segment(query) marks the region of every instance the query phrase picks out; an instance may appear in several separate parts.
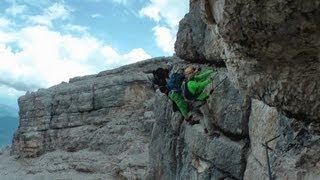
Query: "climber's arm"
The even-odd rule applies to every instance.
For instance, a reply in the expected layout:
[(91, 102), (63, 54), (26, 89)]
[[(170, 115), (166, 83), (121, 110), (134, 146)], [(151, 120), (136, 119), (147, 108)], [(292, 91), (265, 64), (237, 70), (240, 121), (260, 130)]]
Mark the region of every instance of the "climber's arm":
[(202, 72), (199, 73), (201, 74), (196, 75), (194, 78), (194, 80), (198, 81), (202, 82), (200, 81), (204, 81), (208, 79), (208, 77), (210, 77), (214, 72), (214, 70), (210, 69), (208, 70), (206, 70)]

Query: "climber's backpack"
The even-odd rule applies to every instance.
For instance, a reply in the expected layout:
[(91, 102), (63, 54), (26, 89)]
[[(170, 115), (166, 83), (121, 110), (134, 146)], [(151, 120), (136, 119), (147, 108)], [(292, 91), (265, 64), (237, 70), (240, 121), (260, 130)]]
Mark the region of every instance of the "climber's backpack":
[(171, 74), (167, 83), (167, 88), (171, 91), (176, 91), (174, 92), (182, 93), (182, 90), (181, 86), (182, 84), (185, 79), (185, 77), (183, 73), (175, 73)]
[(166, 85), (166, 79), (168, 75), (168, 73), (169, 73), (167, 69), (159, 68), (157, 69), (152, 72), (153, 74), (153, 84), (157, 85), (161, 87), (167, 86)]

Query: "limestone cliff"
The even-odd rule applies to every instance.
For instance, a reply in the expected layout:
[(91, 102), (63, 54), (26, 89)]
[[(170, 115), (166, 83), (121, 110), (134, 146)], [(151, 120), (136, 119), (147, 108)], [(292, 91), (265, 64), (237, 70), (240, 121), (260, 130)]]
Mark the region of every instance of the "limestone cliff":
[(219, 179), (228, 177), (232, 178), (241, 179), (246, 166), (246, 159), (248, 152), (249, 145), (248, 124), (250, 109), (250, 102), (248, 98), (240, 93), (232, 84), (229, 80), (223, 80), (226, 75), (225, 69), (217, 69), (218, 73), (215, 77), (213, 81), (214, 92), (207, 101), (207, 104), (200, 107), (201, 115), (198, 115), (201, 123), (192, 126), (186, 123), (178, 112), (173, 112), (171, 102), (167, 97), (160, 93), (156, 95), (156, 100), (159, 104), (159, 108), (155, 111), (156, 120), (152, 134), (150, 149), (150, 164), (149, 179)]
[(240, 90), (245, 91), (252, 97), (260, 100), (284, 113), (288, 116), (295, 118), (319, 122), (320, 112), (319, 96), (320, 92), (319, 82), (320, 70), (319, 56), (320, 28), (320, 21), (319, 0), (300, 0), (296, 1), (286, 0), (279, 1), (275, 0), (260, 1), (250, 0), (190, 0), (190, 11), (181, 22), (175, 46), (177, 55), (183, 59), (195, 62), (209, 62), (219, 64), (226, 64), (231, 79)]
[[(75, 171), (93, 174), (108, 174), (116, 178), (126, 177), (135, 178), (143, 178), (147, 167), (149, 145), (152, 127), (155, 119), (152, 109), (154, 102), (153, 94), (154, 90), (150, 80), (152, 70), (165, 65), (166, 61), (170, 61), (173, 58), (157, 58), (150, 60), (89, 76), (73, 78), (69, 83), (63, 83), (47, 89), (41, 89), (36, 92), (29, 93), (19, 98), (20, 116), (20, 126), (13, 139), (11, 154), (23, 158), (33, 158), (32, 165), (25, 170), (27, 173), (40, 174), (48, 171), (52, 173)], [(35, 158), (41, 156), (42, 158)]]
[[(199, 175), (199, 169), (194, 171), (194, 177), (191, 169), (181, 174), (184, 168), (177, 169), (175, 176), (193, 178), (198, 175), (204, 179), (236, 178), (241, 179), (268, 179), (268, 175), (266, 153), (262, 143), (277, 137), (274, 141), (269, 144), (273, 147), (269, 151), (271, 169), (273, 178), (284, 179), (320, 179), (320, 158), (319, 154), (320, 140), (319, 122), (320, 116), (320, 80), (320, 21), (319, 0), (294, 1), (286, 0), (279, 1), (273, 0), (262, 1), (244, 0), (190, 0), (190, 12), (181, 20), (175, 48), (176, 52), (179, 57), (191, 62), (200, 63), (210, 63), (224, 68), (227, 72), (228, 79), (232, 82), (230, 86), (221, 90), (217, 89), (208, 102), (209, 109), (203, 112), (203, 122), (207, 121), (209, 116), (211, 124), (228, 138), (238, 143), (241, 138), (233, 139), (234, 134), (225, 132), (232, 129), (227, 124), (238, 122), (231, 116), (218, 116), (222, 114), (232, 114), (236, 107), (223, 108), (230, 100), (230, 95), (224, 93), (234, 88), (240, 91), (242, 99), (249, 98), (250, 110), (248, 114), (244, 116), (235, 115), (247, 126), (249, 137), (249, 142), (243, 137), (248, 146), (232, 150), (232, 148), (222, 149), (220, 144), (215, 144), (213, 149), (207, 149), (212, 144), (222, 136), (209, 139), (202, 132), (201, 139), (195, 135), (189, 136), (188, 126), (185, 132), (179, 132), (177, 138), (183, 137), (184, 147), (184, 158), (175, 157), (178, 162), (187, 159), (192, 162), (188, 153), (206, 163), (213, 168)], [(235, 167), (238, 161), (232, 154), (246, 157), (240, 162), (241, 166)], [(212, 154), (217, 149), (224, 152), (211, 157), (207, 154)], [(243, 127), (241, 123), (230, 126), (238, 129)], [(202, 146), (198, 142), (206, 142)], [(220, 161), (225, 161), (221, 167)], [(238, 175), (234, 169), (239, 170)], [(232, 163), (226, 161), (232, 159)]]
[[(7, 168), (0, 163), (0, 175), (5, 176), (16, 173), (21, 176), (35, 177), (41, 175), (52, 177), (80, 175), (84, 178), (125, 179), (250, 179), (269, 179), (268, 162), (270, 166), (272, 179), (320, 179), (320, 42), (320, 0), (265, 0), (190, 0), (190, 12), (181, 20), (175, 46), (177, 56), (150, 60), (89, 76), (70, 79), (70, 83), (64, 83), (50, 88), (27, 94), (19, 99), (20, 113), (20, 126), (14, 137), (11, 153), (11, 159), (0, 155), (1, 162), (14, 163), (15, 168)], [(167, 96), (152, 88), (150, 81), (151, 71), (159, 67), (163, 67), (167, 61), (173, 62), (174, 69), (182, 69), (191, 64), (199, 67), (216, 69), (217, 73), (214, 77), (212, 85), (206, 89), (207, 93), (215, 89), (208, 99), (193, 114), (201, 123), (192, 126), (186, 123), (178, 111), (174, 111), (172, 103)], [(267, 161), (265, 142), (273, 139), (269, 144)], [(8, 149), (2, 153), (8, 155)]]

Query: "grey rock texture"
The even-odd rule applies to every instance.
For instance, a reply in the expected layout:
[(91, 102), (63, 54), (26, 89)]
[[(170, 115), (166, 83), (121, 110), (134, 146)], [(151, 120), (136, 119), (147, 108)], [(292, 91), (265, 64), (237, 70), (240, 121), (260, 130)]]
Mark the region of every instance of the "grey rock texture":
[[(203, 115), (200, 119), (200, 125), (189, 126), (182, 122), (179, 128), (172, 129), (171, 122), (177, 120), (174, 114), (170, 109), (159, 108), (161, 116), (157, 118), (151, 143), (150, 157), (157, 156), (157, 161), (150, 161), (151, 173), (150, 179), (219, 179), (223, 178), (248, 179), (268, 179), (267, 163), (265, 149), (261, 144), (275, 137), (280, 136), (268, 145), (274, 150), (269, 152), (272, 176), (277, 179), (319, 179), (319, 142), (320, 96), (318, 82), (320, 76), (319, 49), (319, 18), (318, 1), (297, 1), (293, 3), (288, 1), (267, 1), (258, 3), (257, 1), (229, 1), (219, 0), (215, 1), (193, 0), (190, 3), (190, 11), (181, 22), (175, 46), (177, 55), (187, 61), (201, 63), (206, 62), (218, 65), (225, 63), (226, 67), (218, 70), (218, 75), (213, 79), (214, 84), (228, 77), (210, 96), (205, 105), (200, 108)], [(278, 16), (276, 12), (283, 13), (286, 17), (275, 23), (279, 19), (266, 17), (270, 15)], [(275, 53), (277, 44), (285, 47)], [(311, 28), (309, 32), (302, 32), (304, 28)], [(287, 13), (283, 8), (292, 9)], [(303, 42), (311, 42), (306, 47)], [(302, 10), (308, 6), (308, 12)], [(263, 27), (256, 32), (259, 25)], [(209, 130), (205, 133), (204, 128)]]
[(194, 62), (213, 61), (217, 63), (223, 63), (223, 60), (221, 58), (224, 49), (220, 45), (222, 38), (219, 36), (217, 27), (212, 25), (214, 20), (210, 12), (211, 10), (209, 5), (207, 1), (196, 0), (190, 2), (190, 12), (180, 21), (178, 34), (177, 36), (177, 40), (175, 44), (175, 50), (177, 55), (183, 59)]
[(243, 0), (190, 0), (190, 11), (181, 22), (175, 46), (178, 56), (192, 62), (199, 62), (226, 63), (231, 79), (241, 91), (245, 92), (252, 97), (260, 100), (293, 118), (319, 121), (320, 114), (320, 89), (318, 81), (320, 74), (319, 52), (320, 48), (320, 23), (319, 19), (320, 13), (319, 7), (320, 0), (293, 1), (285, 0), (280, 1), (274, 0), (263, 1)]
[(320, 138), (320, 134), (315, 132), (320, 129), (319, 127), (315, 127), (311, 124), (287, 118), (281, 113), (277, 112), (276, 108), (272, 108), (260, 101), (254, 100), (252, 103), (252, 110), (249, 123), (251, 147), (244, 179), (255, 179), (259, 176), (262, 179), (269, 179), (268, 174), (265, 148), (261, 144), (278, 136), (280, 137), (269, 143), (269, 147), (273, 149), (273, 151), (269, 152), (270, 161), (273, 177), (279, 179), (320, 179), (320, 160), (319, 156)]
[[(264, 1), (244, 0), (190, 0), (190, 11), (181, 22), (175, 45), (176, 54), (186, 62), (176, 57), (154, 59), (89, 76), (72, 78), (69, 82), (28, 94), (19, 99), (20, 113), (20, 126), (14, 137), (10, 158), (7, 149), (0, 154), (0, 161), (11, 166), (4, 166), (0, 162), (0, 176), (11, 178), (14, 173), (19, 177), (35, 177), (63, 175), (65, 179), (72, 175), (83, 175), (82, 177), (113, 179), (161, 179), (165, 180), (178, 179), (250, 179), (268, 179), (267, 160), (263, 143), (275, 137), (274, 141), (269, 143), (269, 161), (274, 179), (320, 179), (320, 80), (320, 17), (320, 0), (268, 0)], [(173, 71), (181, 71), (192, 62), (193, 66), (216, 69), (217, 74), (212, 78), (213, 84), (204, 91), (210, 94), (209, 98), (189, 112), (200, 122), (192, 126), (186, 123), (178, 111), (173, 111), (173, 105), (166, 95), (154, 90), (149, 82), (151, 71), (159, 67), (164, 67), (165, 61), (173, 61)]]
[[(204, 63), (205, 62), (219, 66), (226, 65), (225, 74), (229, 80), (222, 85), (229, 83), (234, 84), (234, 91), (230, 85), (219, 92), (218, 88), (208, 99), (206, 107), (202, 107), (204, 124), (212, 124), (208, 127), (217, 130), (233, 140), (238, 140), (249, 136), (250, 140), (249, 153), (246, 164), (246, 169), (244, 177), (238, 177), (233, 174), (233, 178), (255, 179), (260, 176), (262, 180), (268, 178), (266, 166), (265, 151), (261, 144), (267, 140), (279, 135), (281, 135), (269, 145), (275, 150), (269, 153), (274, 178), (282, 179), (319, 179), (319, 166), (320, 160), (316, 149), (320, 146), (319, 137), (320, 109), (320, 89), (319, 85), (320, 71), (320, 20), (319, 1), (295, 1), (285, 0), (281, 1), (271, 0), (266, 1), (238, 0), (190, 0), (190, 11), (180, 23), (175, 49), (178, 56), (190, 62)], [(204, 179), (209, 179), (208, 175), (200, 177)], [(201, 143), (200, 138), (193, 142)], [(222, 78), (218, 76), (214, 82)], [(235, 109), (241, 110), (234, 113)], [(195, 131), (187, 131), (191, 133)]]
[[(172, 110), (172, 103), (165, 95), (158, 92), (156, 96), (156, 105), (155, 109), (156, 121), (153, 128), (150, 146), (148, 179), (220, 179), (218, 178), (242, 179), (246, 164), (246, 160), (249, 143), (248, 129), (247, 127), (249, 119), (248, 110), (250, 106), (240, 93), (226, 77), (226, 72), (222, 69), (217, 69), (217, 74), (214, 79), (213, 87), (208, 87), (208, 91), (214, 87), (215, 90), (206, 103), (198, 109), (202, 112), (196, 117), (200, 120), (200, 124), (196, 124), (192, 126), (183, 121), (181, 115)], [(232, 108), (233, 112), (227, 115), (227, 111)], [(199, 67), (207, 68), (204, 65)], [(178, 68), (182, 65), (178, 64)]]
[[(148, 74), (159, 66), (165, 66), (163, 61), (146, 62), (147, 61), (119, 69), (105, 72), (98, 75), (72, 79), (67, 83), (26, 95), (20, 99), (21, 111), (19, 115), (29, 117), (21, 120), (20, 128), (16, 134), (11, 152), (15, 156), (7, 158), (7, 150), (0, 158), (11, 166), (0, 166), (0, 177), (23, 179), (22, 177), (39, 178), (55, 178), (74, 179), (80, 175), (80, 178), (135, 179), (255, 179), (259, 177), (263, 179), (268, 179), (266, 166), (267, 162), (264, 148), (261, 144), (274, 137), (280, 135), (277, 139), (268, 145), (274, 150), (269, 153), (271, 166), (274, 177), (280, 179), (319, 179), (319, 161), (320, 132), (318, 122), (306, 122), (288, 118), (283, 114), (261, 101), (255, 100), (244, 94), (234, 85), (226, 68), (214, 68), (218, 72), (212, 79), (214, 83), (204, 91), (209, 92), (214, 89), (207, 101), (198, 108), (200, 112), (191, 112), (201, 123), (192, 126), (186, 123), (178, 111), (173, 111), (173, 105), (166, 95), (152, 89), (148, 81)], [(116, 82), (124, 82), (119, 89), (122, 93), (111, 91), (117, 96), (111, 102), (106, 95), (101, 95), (93, 101), (76, 101), (84, 97), (82, 91), (70, 98), (65, 96), (57, 101), (40, 100), (42, 96), (47, 97), (48, 92), (59, 94), (63, 92), (72, 92), (63, 89), (78, 82), (82, 85), (93, 81), (96, 85), (99, 81), (105, 84), (98, 87), (116, 88)], [(26, 102), (47, 102), (52, 103), (50, 113), (62, 112), (67, 114), (59, 118), (51, 118), (48, 126), (32, 114), (44, 114), (44, 108), (38, 110), (31, 107), (36, 105)], [(165, 60), (175, 59), (173, 71), (180, 71), (190, 64), (174, 58), (169, 58)], [(128, 76), (136, 82), (142, 75), (141, 87), (127, 80)], [(207, 65), (200, 65), (196, 63), (191, 65), (203, 68), (213, 68)], [(27, 97), (31, 99), (25, 102), (29, 107), (25, 107), (22, 100)], [(130, 73), (140, 68), (141, 73)], [(46, 92), (39, 96), (32, 97), (41, 92)], [(78, 111), (79, 117), (72, 118)], [(100, 110), (93, 107), (106, 107)], [(141, 95), (142, 91), (149, 96)], [(97, 96), (94, 92), (91, 98)], [(28, 109), (23, 113), (23, 108)], [(99, 79), (102, 74), (103, 80)]]
[(251, 100), (246, 94), (242, 94), (232, 83), (229, 79), (226, 70), (222, 68), (217, 72), (219, 72), (213, 79), (212, 87), (214, 91), (208, 99), (207, 102), (207, 108), (202, 108), (203, 113), (207, 119), (211, 121), (215, 127), (227, 134), (237, 139), (248, 137), (248, 121), (250, 113), (250, 106)]
[(54, 180), (59, 179), (68, 180), (72, 179), (87, 180), (114, 179), (116, 179), (113, 174), (105, 173), (111, 168), (110, 164), (104, 163), (110, 161), (109, 157), (100, 152), (94, 152), (83, 150), (79, 151), (75, 153), (67, 152), (60, 151), (50, 152), (40, 157), (29, 159), (16, 159), (15, 156), (10, 156), (10, 150), (6, 148), (0, 155), (0, 178), (3, 180)]
[[(268, 173), (265, 148), (261, 144), (279, 135), (280, 134), (278, 124), (278, 120), (279, 114), (274, 107), (272, 108), (257, 100), (253, 100), (252, 105), (252, 109), (250, 118), (249, 123), (251, 150), (248, 159), (248, 163), (247, 168), (245, 174), (245, 179), (253, 179), (259, 175), (262, 179), (268, 179)], [(277, 141), (273, 141), (268, 144), (274, 150)]]
[(229, 80), (225, 68), (216, 69), (218, 73), (213, 79), (213, 85), (207, 89), (216, 89), (210, 96), (206, 103), (199, 108), (202, 114), (197, 116), (201, 123), (191, 126), (184, 121), (179, 113), (173, 111), (171, 102), (163, 93), (157, 92), (155, 108), (156, 121), (153, 128), (149, 154), (149, 167), (147, 179), (253, 179), (269, 179), (265, 147), (261, 145), (272, 138), (279, 137), (269, 143), (269, 161), (273, 178), (278, 179), (319, 179), (320, 173), (319, 169), (320, 161), (319, 156), (320, 138), (319, 123), (303, 121), (287, 117), (275, 108), (267, 105), (263, 102), (255, 99), (250, 99), (246, 94), (241, 94)]
[[(155, 118), (152, 109), (154, 102), (154, 90), (150, 81), (151, 73), (154, 69), (165, 66), (166, 61), (170, 61), (174, 58), (156, 58), (97, 74), (84, 77), (79, 77), (71, 79), (69, 83), (63, 83), (47, 89), (41, 89), (36, 92), (29, 93), (19, 98), (20, 116), (20, 125), (18, 130), (14, 136), (11, 154), (22, 158), (37, 157), (46, 153), (57, 150), (68, 152), (77, 152), (81, 150), (88, 150), (87, 155), (88, 159), (77, 160), (66, 156), (71, 161), (76, 161), (76, 163), (63, 162), (62, 168), (72, 168), (76, 171), (91, 173), (98, 173), (111, 174), (115, 176), (141, 179), (144, 175), (146, 170), (151, 132)], [(57, 164), (61, 164), (59, 158), (52, 160)], [(101, 154), (96, 156), (96, 151)], [(52, 169), (59, 168), (55, 165)], [(92, 156), (92, 160), (88, 157)]]

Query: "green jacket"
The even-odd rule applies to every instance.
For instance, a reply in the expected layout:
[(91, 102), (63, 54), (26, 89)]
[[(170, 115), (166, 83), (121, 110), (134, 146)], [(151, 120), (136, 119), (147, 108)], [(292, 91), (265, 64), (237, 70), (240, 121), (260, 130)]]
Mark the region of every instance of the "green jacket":
[(191, 79), (187, 82), (187, 87), (191, 94), (195, 95), (199, 95), (198, 96), (196, 99), (196, 100), (203, 101), (209, 97), (209, 95), (202, 91), (213, 81), (209, 78), (213, 75), (214, 71), (212, 70), (205, 70), (196, 75)]
[[(212, 82), (210, 79), (211, 75), (215, 72), (212, 70), (206, 70), (201, 72), (190, 80), (188, 81), (187, 86), (189, 90), (192, 94), (199, 94), (199, 95), (196, 99), (200, 101), (202, 101), (208, 98), (208, 95), (202, 91), (206, 88), (207, 84), (208, 85)], [(170, 91), (169, 96), (169, 97), (177, 106), (182, 115), (186, 118), (189, 111), (189, 109), (187, 103), (184, 98), (182, 94), (174, 91)]]

